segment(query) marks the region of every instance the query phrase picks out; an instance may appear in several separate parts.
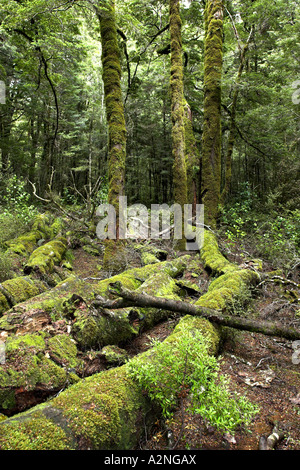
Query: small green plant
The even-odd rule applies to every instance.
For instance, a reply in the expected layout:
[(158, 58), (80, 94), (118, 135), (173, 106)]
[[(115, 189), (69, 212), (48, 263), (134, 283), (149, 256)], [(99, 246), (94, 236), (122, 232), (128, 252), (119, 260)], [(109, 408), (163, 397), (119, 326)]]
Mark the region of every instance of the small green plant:
[(239, 424), (247, 425), (258, 411), (255, 405), (246, 399), (230, 392), (229, 387), (229, 380), (219, 372), (219, 367), (217, 359), (209, 353), (209, 343), (199, 331), (182, 331), (177, 341), (166, 341), (162, 343), (155, 341), (150, 352), (150, 357), (137, 357), (131, 360), (127, 365), (129, 373), (147, 393), (150, 398), (160, 405), (165, 418), (171, 417), (180, 398), (188, 394), (190, 398), (190, 411), (199, 414), (218, 429), (233, 432)]
[(4, 192), (2, 196), (3, 206), (1, 216), (11, 216), (18, 219), (22, 224), (29, 224), (33, 218), (37, 213), (36, 208), (29, 203), (30, 198), (30, 194), (27, 192), (25, 187), (26, 185), (25, 181), (18, 179), (16, 175), (13, 175), (8, 178), (6, 183)]

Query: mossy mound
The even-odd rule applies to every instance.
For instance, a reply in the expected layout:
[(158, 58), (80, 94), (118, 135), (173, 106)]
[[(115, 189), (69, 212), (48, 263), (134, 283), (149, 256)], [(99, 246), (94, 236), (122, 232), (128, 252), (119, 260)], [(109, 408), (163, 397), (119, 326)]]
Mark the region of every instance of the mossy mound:
[(54, 271), (54, 266), (60, 264), (66, 252), (67, 248), (67, 239), (63, 237), (58, 237), (43, 245), (34, 250), (26, 264), (24, 268), (24, 273), (29, 274), (33, 271), (42, 274), (50, 274)]
[(121, 449), (125, 450), (132, 449), (144, 431), (144, 427), (151, 418), (151, 406), (148, 399), (141, 394), (138, 385), (128, 376), (126, 367), (122, 366), (87, 378), (70, 387), (49, 403), (42, 404), (22, 414), (22, 419), (8, 419), (0, 422), (0, 450), (65, 450), (88, 449), (92, 450)]
[(47, 214), (39, 214), (34, 220), (30, 231), (26, 233), (21, 235), (15, 239), (11, 240), (5, 242), (5, 247), (11, 252), (24, 256), (28, 256), (35, 248), (40, 240), (49, 240), (55, 236), (61, 231), (63, 224), (62, 219), (56, 219), (53, 221), (51, 216)]
[(7, 338), (5, 345), (5, 363), (0, 365), (0, 410), (4, 413), (12, 414), (12, 412), (21, 411), (25, 406), (27, 396), (28, 398), (27, 405), (38, 403), (42, 397), (44, 398), (65, 387), (75, 380), (80, 380), (72, 370), (73, 375), (69, 377), (68, 368), (74, 369), (80, 367), (80, 362), (77, 358), (77, 347), (67, 335), (58, 335), (52, 338), (48, 338), (46, 334), (40, 333), (18, 336), (12, 336)]

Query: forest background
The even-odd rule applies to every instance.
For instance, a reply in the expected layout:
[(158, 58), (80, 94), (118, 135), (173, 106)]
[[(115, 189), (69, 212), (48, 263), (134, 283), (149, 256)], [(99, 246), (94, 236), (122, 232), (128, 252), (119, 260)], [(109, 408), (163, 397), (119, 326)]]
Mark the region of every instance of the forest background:
[[(0, 10), (0, 79), (6, 95), (0, 106), (0, 206), (0, 243), (24, 231), (41, 205), (45, 206), (51, 192), (51, 203), (88, 221), (92, 219), (98, 205), (108, 200), (108, 131), (102, 75), (100, 27), (93, 1), (73, 1), (41, 0), (26, 1), (2, 0)], [(224, 2), (221, 116), (222, 131), (221, 150), (223, 187), (228, 152), (232, 151), (231, 183), (226, 200), (219, 208), (218, 228), (232, 247), (238, 243), (287, 271), (299, 262), (300, 229), (299, 88), (299, 3), (295, 1), (244, 0)], [(137, 202), (147, 205), (174, 202), (170, 78), (170, 51), (169, 4), (165, 1), (123, 0), (116, 2), (116, 17), (122, 74), (121, 83), (127, 134), (125, 191), (129, 205)], [(196, 158), (191, 169), (196, 181), (200, 180), (204, 115), (204, 77), (205, 1), (183, 1), (181, 6), (184, 83), (184, 96), (191, 112)], [(9, 277), (9, 261), (3, 252), (0, 257), (1, 280)], [(231, 147), (232, 125), (234, 125), (234, 141)], [(198, 199), (201, 203), (201, 188), (197, 187)]]

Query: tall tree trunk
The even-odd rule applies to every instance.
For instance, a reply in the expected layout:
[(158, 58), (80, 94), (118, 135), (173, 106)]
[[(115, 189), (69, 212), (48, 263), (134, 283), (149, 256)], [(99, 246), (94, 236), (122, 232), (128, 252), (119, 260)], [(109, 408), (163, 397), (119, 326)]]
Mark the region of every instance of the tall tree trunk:
[(205, 11), (205, 46), (204, 69), (204, 113), (202, 159), (202, 185), (201, 192), (205, 209), (205, 222), (213, 227), (216, 227), (219, 211), (220, 198), (221, 188), (221, 82), (222, 74), (223, 44), (223, 0), (207, 0)]
[(248, 50), (250, 41), (252, 36), (252, 28), (246, 44), (244, 46), (241, 52), (240, 59), (240, 63), (234, 91), (231, 109), (232, 109), (231, 114), (230, 130), (228, 142), (228, 146), (225, 164), (225, 171), (224, 186), (222, 192), (222, 204), (224, 204), (227, 196), (230, 189), (232, 170), (232, 158), (236, 136), (236, 123), (235, 125), (236, 110), (239, 92), (239, 85), (246, 61), (246, 54)]
[[(182, 52), (181, 27), (180, 8), (180, 0), (170, 0), (169, 10), (170, 18), (170, 31), (171, 53), (171, 78), (170, 82), (171, 88), (171, 106), (172, 128), (172, 142), (173, 168), (174, 202), (181, 205), (183, 211), (184, 204), (187, 204), (187, 181), (185, 155), (185, 140), (184, 117), (184, 96), (183, 75)], [(182, 239), (178, 241), (177, 248), (181, 249), (185, 249), (185, 245), (184, 234), (182, 234)]]
[[(127, 137), (121, 87), (121, 74), (120, 53), (118, 44), (115, 14), (115, 5), (114, 0), (110, 0), (105, 6), (100, 5), (95, 7), (96, 13), (99, 19), (102, 45), (102, 56), (103, 78), (106, 112), (109, 138), (108, 173), (109, 184), (108, 201), (115, 209), (116, 213), (116, 240), (107, 240), (106, 248), (103, 262), (104, 264), (104, 269), (114, 272), (124, 269), (126, 262), (125, 258), (121, 255), (122, 247), (119, 241), (120, 220), (119, 215), (119, 196), (124, 195), (125, 173), (126, 147), (126, 141)], [(114, 234), (110, 234), (109, 238), (114, 238)]]
[(117, 37), (117, 32), (115, 16), (115, 5), (113, 0), (111, 0), (106, 7), (97, 7), (96, 10), (100, 25), (102, 48), (103, 79), (109, 139), (109, 159), (108, 163), (109, 189), (108, 199), (109, 203), (113, 205), (116, 210), (117, 216), (119, 209), (119, 196), (124, 194), (125, 169), (126, 149), (126, 129), (121, 88), (121, 75), (120, 54)]

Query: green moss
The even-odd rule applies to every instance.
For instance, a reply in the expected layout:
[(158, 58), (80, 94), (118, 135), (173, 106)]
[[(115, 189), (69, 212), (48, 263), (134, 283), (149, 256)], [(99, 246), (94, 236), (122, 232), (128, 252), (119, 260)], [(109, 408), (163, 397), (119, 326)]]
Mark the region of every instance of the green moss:
[(125, 244), (123, 240), (105, 240), (104, 243), (105, 248), (103, 260), (103, 269), (108, 272), (114, 274), (124, 271), (127, 266), (127, 252)]
[(81, 363), (77, 356), (78, 351), (75, 343), (68, 335), (64, 334), (59, 334), (47, 340), (48, 349), (54, 357), (58, 359), (60, 363), (67, 367), (72, 368), (77, 368)]
[(30, 348), (34, 348), (35, 354), (45, 350), (45, 341), (42, 335), (36, 334), (29, 334), (22, 336), (17, 336), (9, 337), (6, 342), (6, 354), (9, 359), (10, 353), (16, 352), (22, 349)]
[(126, 368), (123, 366), (88, 378), (71, 387), (63, 394), (54, 399), (53, 406), (61, 410), (68, 422), (73, 434), (78, 438), (85, 439), (91, 449), (129, 449), (133, 446), (140, 431), (136, 426), (137, 414), (145, 414), (147, 408), (147, 401), (141, 394), (136, 384), (128, 377)]
[(223, 4), (222, 0), (207, 0), (205, 10), (205, 27), (206, 25), (205, 38), (204, 71), (204, 120), (202, 140), (202, 186), (201, 190), (204, 194), (203, 202), (205, 206), (205, 223), (215, 229), (219, 213), (219, 206), (221, 199), (221, 86), (223, 54), (222, 50), (223, 38)]
[(49, 392), (62, 388), (66, 383), (67, 379), (67, 375), (65, 370), (53, 362), (46, 354), (46, 344), (43, 336), (36, 334), (30, 334), (22, 336), (16, 336), (8, 337), (5, 345), (6, 349), (6, 359), (5, 364), (0, 366), (0, 393), (2, 400), (0, 403), (0, 409), (10, 409), (15, 407), (16, 403), (16, 396), (24, 391), (33, 391), (41, 389)]
[(112, 345), (108, 345), (104, 347), (103, 347), (101, 351), (101, 355), (105, 357), (105, 358), (108, 363), (109, 364), (113, 366), (119, 366), (125, 364), (128, 360), (129, 357), (127, 351), (118, 347), (119, 346)]
[(216, 355), (219, 349), (221, 335), (219, 329), (214, 326), (208, 321), (202, 318), (193, 317), (189, 315), (187, 315), (181, 319), (174, 329), (173, 333), (170, 337), (172, 341), (180, 336), (180, 331), (192, 331), (196, 330), (201, 332), (201, 333), (207, 340), (209, 344), (209, 351), (211, 355)]
[(51, 238), (52, 233), (49, 227), (49, 223), (50, 219), (46, 214), (39, 214), (35, 219), (32, 226), (31, 231), (20, 236), (14, 240), (10, 240), (5, 243), (6, 248), (10, 251), (21, 255), (26, 256), (33, 251), (38, 241), (44, 238)]
[[(62, 426), (56, 425), (59, 418), (59, 413), (52, 413), (51, 417), (47, 417), (46, 406), (41, 407), (37, 407), (35, 411), (31, 411), (23, 414), (25, 418), (23, 421), (13, 420), (7, 420), (1, 423), (0, 432), (0, 450), (70, 450), (74, 448), (71, 441), (66, 434)], [(42, 408), (46, 408), (44, 412)]]
[(204, 241), (203, 246), (201, 250), (201, 258), (204, 264), (204, 267), (210, 271), (213, 275), (217, 274), (219, 275), (229, 271), (236, 271), (236, 266), (231, 263), (220, 253), (217, 240), (215, 236), (211, 231), (205, 230), (204, 237)]
[(24, 268), (25, 274), (29, 274), (33, 271), (37, 271), (41, 273), (41, 274), (52, 273), (55, 265), (59, 264), (62, 260), (67, 248), (67, 241), (64, 237), (59, 237), (34, 250), (26, 264)]
[[(170, 80), (171, 98), (172, 137), (173, 174), (174, 202), (179, 204), (183, 208), (188, 201), (187, 190), (187, 175), (186, 170), (185, 147), (184, 102), (183, 70), (182, 57), (181, 22), (179, 0), (171, 0), (169, 9), (170, 27), (171, 63), (171, 76)], [(182, 234), (182, 239), (176, 240), (175, 245), (176, 249), (181, 250), (185, 250), (185, 240)]]
[(10, 306), (7, 299), (3, 294), (4, 293), (0, 292), (0, 315), (9, 310)]
[(13, 299), (15, 305), (16, 304), (24, 301), (40, 294), (42, 290), (46, 290), (45, 286), (41, 283), (39, 281), (35, 281), (27, 277), (19, 277), (3, 282), (2, 285)]
[(72, 335), (81, 349), (92, 349), (96, 347), (98, 348), (110, 344), (119, 344), (125, 342), (134, 337), (138, 334), (138, 329), (133, 327), (128, 318), (128, 312), (121, 310), (114, 311), (103, 314), (93, 315), (90, 311), (76, 310), (74, 314), (75, 318), (75, 321), (72, 327)]
[[(109, 140), (108, 145), (109, 149), (108, 162), (108, 177), (109, 181), (108, 196), (108, 202), (113, 205), (116, 211), (117, 219), (117, 234), (119, 229), (119, 196), (123, 194), (124, 190), (126, 149), (126, 129), (124, 112), (124, 108), (122, 100), (120, 54), (118, 42), (114, 2), (110, 2), (104, 7), (96, 11), (100, 22), (100, 28), (102, 47), (102, 57), (103, 79)], [(105, 270), (112, 258), (112, 254), (108, 252), (107, 265), (104, 261)], [(117, 270), (121, 261), (117, 261)]]
[[(31, 299), (29, 299), (24, 303), (20, 304), (18, 307), (21, 311), (34, 309), (38, 309), (46, 312), (52, 315), (53, 321), (69, 315), (68, 303), (73, 294), (75, 293), (83, 298), (87, 301), (93, 300), (95, 296), (93, 286), (87, 282), (74, 276), (71, 276), (59, 283), (52, 289), (48, 290), (37, 296)], [(13, 309), (17, 312), (17, 306)]]
[(194, 305), (219, 310), (230, 309), (234, 303), (242, 294), (244, 291), (249, 289), (249, 286), (253, 285), (259, 281), (259, 275), (255, 272), (251, 270), (244, 270), (236, 268), (236, 271), (230, 271), (211, 282), (207, 293), (202, 296)]
[[(157, 297), (161, 297), (167, 299), (181, 300), (179, 296), (178, 297), (179, 288), (174, 279), (170, 277), (168, 273), (163, 271), (154, 274), (147, 279), (136, 291), (149, 295), (153, 295)], [(137, 309), (135, 308), (134, 310), (139, 312), (143, 320), (142, 325), (147, 329), (156, 324), (163, 319), (169, 317), (169, 312), (160, 309), (154, 308), (141, 308)]]
[(160, 261), (158, 259), (153, 253), (144, 252), (141, 255), (141, 260), (143, 265), (154, 264)]

